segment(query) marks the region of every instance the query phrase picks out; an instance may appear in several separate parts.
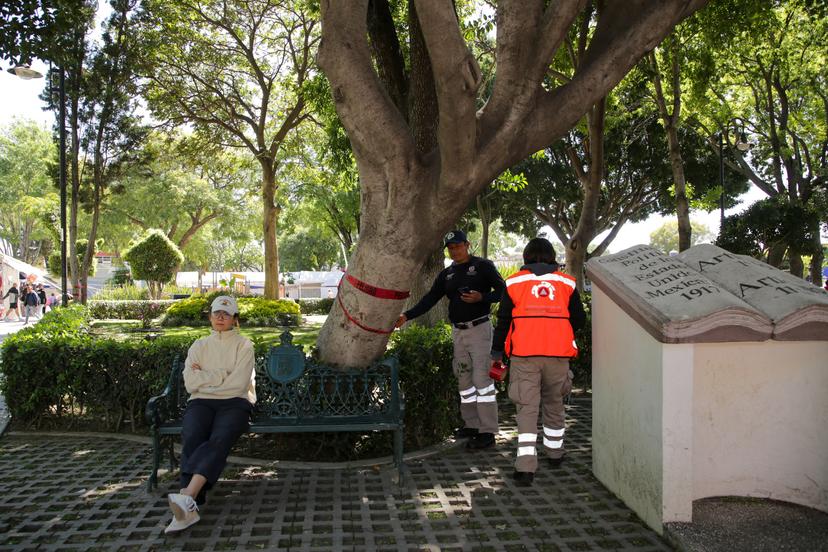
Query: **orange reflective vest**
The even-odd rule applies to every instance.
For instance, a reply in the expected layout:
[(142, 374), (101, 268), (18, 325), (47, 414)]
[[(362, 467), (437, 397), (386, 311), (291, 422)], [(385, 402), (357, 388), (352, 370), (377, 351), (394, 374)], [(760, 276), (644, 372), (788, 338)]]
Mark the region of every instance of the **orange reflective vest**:
[(533, 356), (566, 357), (575, 357), (578, 352), (569, 318), (569, 301), (576, 288), (576, 279), (560, 272), (537, 275), (528, 270), (521, 270), (506, 279), (507, 292), (514, 306), (512, 310), (512, 322), (505, 341), (505, 351), (508, 356), (528, 357)]

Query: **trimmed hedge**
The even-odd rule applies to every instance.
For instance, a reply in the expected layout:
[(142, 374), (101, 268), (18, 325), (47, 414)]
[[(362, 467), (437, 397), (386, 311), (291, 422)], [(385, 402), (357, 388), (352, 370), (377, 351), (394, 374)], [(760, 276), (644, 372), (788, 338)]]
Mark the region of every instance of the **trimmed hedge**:
[(333, 305), (334, 299), (332, 298), (323, 298), (321, 299), (304, 299), (296, 300), (297, 304), (298, 304), (302, 314), (309, 315), (313, 314), (316, 315), (328, 315)]
[[(80, 305), (48, 312), (41, 322), (8, 337), (2, 344), (2, 390), (16, 423), (31, 427), (55, 427), (74, 429), (103, 429), (113, 431), (145, 432), (144, 409), (149, 398), (162, 390), (168, 379), (172, 361), (176, 355), (185, 355), (195, 337), (172, 338), (168, 337), (138, 341), (119, 341), (89, 337), (89, 312)], [(446, 325), (436, 328), (411, 327), (392, 336), (389, 353), (398, 357), (401, 365), (401, 386), (406, 398), (406, 419), (405, 440), (407, 449), (418, 448), (442, 441), (460, 421), (456, 394), (456, 383), (451, 368), (452, 347), (450, 329)], [(333, 458), (346, 458), (389, 453), (391, 436), (386, 432), (374, 432), (366, 435), (344, 433), (340, 434), (300, 435), (290, 453), (300, 457), (308, 451), (324, 451)], [(255, 343), (256, 356), (263, 357), (270, 345)]]
[(433, 328), (412, 325), (401, 331), (393, 333), (390, 340), (389, 354), (399, 359), (401, 386), (406, 401), (405, 422), (405, 437), (406, 447), (419, 448), (443, 441), (461, 424), (457, 394), (457, 381), (452, 370), (453, 346), (450, 325), (444, 324)]
[[(298, 326), (302, 320), (299, 306), (291, 300), (272, 300), (257, 296), (243, 296), (237, 298), (241, 323), (253, 326)], [(205, 295), (197, 294), (185, 299), (175, 301), (166, 311), (161, 320), (161, 326), (205, 326), (209, 325), (208, 315), (210, 306), (214, 298), (224, 293), (213, 292)]]
[(578, 388), (591, 389), (592, 367), (592, 338), (591, 327), (592, 323), (591, 314), (591, 293), (585, 291), (581, 293), (581, 298), (586, 315), (586, 320), (584, 328), (576, 333), (575, 335), (579, 350), (578, 356), (571, 361), (571, 366), (574, 376), (573, 386)]
[(89, 310), (79, 305), (49, 311), (39, 323), (7, 337), (2, 344), (2, 392), (15, 419), (29, 426), (62, 425), (61, 418), (75, 426), (78, 422), (117, 431), (128, 425), (134, 429), (143, 425), (143, 412), (148, 398), (164, 387), (173, 357), (189, 347), (194, 338), (162, 338), (152, 341), (126, 342), (92, 338), (89, 333)]
[(120, 320), (134, 319), (141, 320), (144, 327), (149, 327), (152, 320), (160, 316), (172, 305), (177, 301), (171, 300), (109, 300), (105, 301), (95, 300), (88, 301), (89, 314), (94, 319), (122, 319)]

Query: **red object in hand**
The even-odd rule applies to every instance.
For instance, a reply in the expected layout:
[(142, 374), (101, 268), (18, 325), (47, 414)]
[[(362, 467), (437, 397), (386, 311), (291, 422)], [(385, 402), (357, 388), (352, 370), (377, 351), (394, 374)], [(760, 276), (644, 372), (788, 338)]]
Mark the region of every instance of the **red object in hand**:
[(496, 381), (502, 381), (505, 379), (508, 369), (506, 365), (499, 361), (493, 361), (489, 373), (489, 377)]

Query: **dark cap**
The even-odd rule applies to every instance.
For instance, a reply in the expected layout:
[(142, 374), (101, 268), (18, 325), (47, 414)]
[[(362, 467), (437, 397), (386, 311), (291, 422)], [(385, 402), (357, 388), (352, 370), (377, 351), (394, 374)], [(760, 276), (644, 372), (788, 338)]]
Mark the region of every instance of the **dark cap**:
[(461, 230), (453, 230), (445, 235), (443, 242), (445, 247), (451, 244), (464, 243), (468, 241), (465, 233)]

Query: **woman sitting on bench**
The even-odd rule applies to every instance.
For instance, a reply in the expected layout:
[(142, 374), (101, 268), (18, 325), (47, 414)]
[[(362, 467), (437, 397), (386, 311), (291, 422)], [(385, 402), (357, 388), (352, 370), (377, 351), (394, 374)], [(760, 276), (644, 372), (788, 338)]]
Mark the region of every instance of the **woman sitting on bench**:
[(174, 517), (164, 533), (172, 533), (186, 529), (199, 521), (199, 506), (206, 502), (206, 492), (217, 482), (232, 447), (240, 436), (248, 430), (251, 410), (256, 401), (254, 359), (254, 349), (250, 340), (240, 335), (238, 328), (238, 304), (232, 296), (219, 296), (212, 302), (210, 318), (212, 331), (210, 335), (197, 340), (189, 349), (183, 372), (185, 386), (190, 396), (183, 418), (181, 466), (181, 489), (179, 493), (170, 493), (167, 498)]

